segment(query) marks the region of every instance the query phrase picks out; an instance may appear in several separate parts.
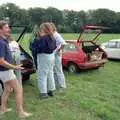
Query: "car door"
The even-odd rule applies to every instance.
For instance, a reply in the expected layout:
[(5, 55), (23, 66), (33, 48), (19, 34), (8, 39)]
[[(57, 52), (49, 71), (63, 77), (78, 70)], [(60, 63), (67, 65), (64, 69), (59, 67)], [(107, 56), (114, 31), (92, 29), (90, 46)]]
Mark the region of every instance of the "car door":
[(116, 58), (120, 59), (120, 41), (117, 42), (116, 54)]
[(120, 59), (120, 42), (116, 41), (112, 41), (108, 42), (108, 44), (106, 46), (105, 50), (108, 55), (108, 58)]
[(62, 57), (62, 62), (65, 67), (69, 61), (70, 63), (70, 61), (77, 64), (78, 63), (81, 61), (82, 61), (82, 59), (81, 55), (78, 50), (75, 43), (69, 43), (64, 47)]
[(79, 57), (79, 54), (74, 43), (69, 43), (64, 47), (62, 57), (63, 66), (65, 63), (66, 65), (68, 61), (74, 61), (72, 62), (76, 61), (77, 57)]

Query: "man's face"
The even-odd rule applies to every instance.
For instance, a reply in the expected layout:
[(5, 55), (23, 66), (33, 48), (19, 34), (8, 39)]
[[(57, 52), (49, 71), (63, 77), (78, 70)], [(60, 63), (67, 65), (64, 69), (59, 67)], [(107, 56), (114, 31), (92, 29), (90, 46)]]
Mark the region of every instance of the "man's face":
[(10, 29), (8, 24), (7, 24), (3, 26), (1, 30), (0, 28), (0, 34), (6, 37), (9, 37), (10, 35)]

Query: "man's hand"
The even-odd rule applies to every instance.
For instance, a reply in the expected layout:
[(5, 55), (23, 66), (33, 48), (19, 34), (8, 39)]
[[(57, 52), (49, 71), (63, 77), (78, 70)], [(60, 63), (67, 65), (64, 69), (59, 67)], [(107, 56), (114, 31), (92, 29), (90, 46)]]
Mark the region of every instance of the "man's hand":
[(14, 65), (10, 64), (6, 61), (5, 62), (4, 58), (0, 58), (0, 65), (9, 69), (24, 70), (23, 69), (25, 68), (21, 67), (23, 64), (18, 65)]

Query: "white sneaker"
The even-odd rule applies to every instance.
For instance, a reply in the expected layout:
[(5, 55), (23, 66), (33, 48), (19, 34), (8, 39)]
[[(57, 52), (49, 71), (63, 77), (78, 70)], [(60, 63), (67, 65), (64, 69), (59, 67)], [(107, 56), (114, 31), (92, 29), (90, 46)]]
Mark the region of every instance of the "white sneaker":
[(24, 113), (20, 113), (19, 116), (21, 118), (26, 118), (32, 116), (32, 113), (22, 112)]
[(12, 111), (12, 108), (9, 108), (5, 111), (1, 111), (0, 113), (1, 115), (6, 113)]

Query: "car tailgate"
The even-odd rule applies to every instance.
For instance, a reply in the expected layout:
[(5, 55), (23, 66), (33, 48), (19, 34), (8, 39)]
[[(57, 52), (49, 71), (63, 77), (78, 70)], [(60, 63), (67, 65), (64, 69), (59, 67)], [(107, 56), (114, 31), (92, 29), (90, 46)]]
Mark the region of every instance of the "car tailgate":
[(87, 62), (83, 64), (81, 64), (79, 65), (80, 69), (86, 69), (99, 67), (103, 66), (107, 61), (107, 59), (101, 59), (103, 60), (91, 61)]

